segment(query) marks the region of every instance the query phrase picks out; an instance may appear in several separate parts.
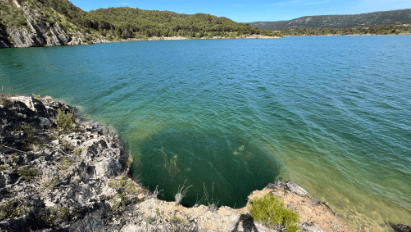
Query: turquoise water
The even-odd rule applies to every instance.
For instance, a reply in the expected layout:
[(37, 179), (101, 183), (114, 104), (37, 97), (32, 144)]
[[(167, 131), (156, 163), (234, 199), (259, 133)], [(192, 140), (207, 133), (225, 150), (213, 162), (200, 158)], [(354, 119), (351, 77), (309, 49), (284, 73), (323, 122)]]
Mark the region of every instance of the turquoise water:
[(317, 197), (330, 203), (338, 214), (347, 220), (357, 231), (389, 231), (389, 223), (411, 223), (411, 36), (362, 36), (358, 37), (296, 37), (273, 40), (205, 40), (126, 42), (88, 46), (10, 49), (0, 50), (0, 83), (8, 93), (15, 93), (48, 95), (78, 106), (84, 115), (114, 128), (126, 142), (127, 149), (134, 157), (133, 172), (150, 190), (161, 189), (159, 198), (172, 201), (180, 185), (191, 186), (182, 202), (186, 206), (202, 203), (242, 207), (250, 192), (278, 179), (290, 179), (300, 184)]

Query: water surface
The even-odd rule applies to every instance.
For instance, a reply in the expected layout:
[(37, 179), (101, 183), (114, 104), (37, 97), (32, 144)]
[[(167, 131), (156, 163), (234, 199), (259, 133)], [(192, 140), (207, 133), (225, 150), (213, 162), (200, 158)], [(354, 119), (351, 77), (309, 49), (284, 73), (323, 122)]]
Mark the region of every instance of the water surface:
[(10, 93), (49, 95), (64, 100), (70, 104), (80, 106), (86, 116), (114, 128), (126, 142), (127, 149), (134, 157), (133, 172), (151, 191), (159, 187), (161, 199), (172, 200), (182, 183), (190, 187), (182, 203), (189, 206), (199, 203), (243, 207), (249, 193), (279, 179), (289, 179), (301, 185), (317, 197), (330, 203), (336, 211), (359, 231), (389, 231), (389, 223), (411, 224), (411, 36), (373, 36), (345, 37), (295, 37), (273, 40), (215, 40), (157, 41), (114, 43), (89, 46), (12, 49), (0, 49), (0, 84)]

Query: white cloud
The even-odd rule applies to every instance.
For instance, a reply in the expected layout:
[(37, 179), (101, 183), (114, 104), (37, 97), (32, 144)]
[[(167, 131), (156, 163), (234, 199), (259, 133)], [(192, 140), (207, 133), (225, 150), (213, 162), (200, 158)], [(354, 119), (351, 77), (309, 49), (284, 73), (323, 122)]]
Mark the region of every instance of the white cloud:
[(306, 5), (313, 5), (327, 3), (331, 1), (321, 1), (319, 2), (310, 2), (303, 4)]
[(283, 6), (290, 5), (301, 2), (302, 1), (295, 0), (293, 1), (283, 2), (270, 4), (264, 5), (267, 6)]

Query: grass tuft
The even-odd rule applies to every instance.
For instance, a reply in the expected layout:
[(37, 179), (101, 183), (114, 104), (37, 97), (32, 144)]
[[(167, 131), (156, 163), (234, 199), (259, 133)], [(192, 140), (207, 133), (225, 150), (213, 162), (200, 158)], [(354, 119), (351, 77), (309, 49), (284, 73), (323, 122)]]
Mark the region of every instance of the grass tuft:
[(36, 99), (40, 100), (41, 98), (41, 96), (39, 95), (35, 95), (37, 94), (32, 93), (32, 96)]
[[(202, 204), (207, 204), (207, 206), (211, 209), (216, 209), (218, 207), (218, 203), (219, 201), (216, 202), (212, 199), (213, 197), (209, 200), (209, 196), (210, 196), (208, 192), (204, 182), (203, 183), (204, 197), (201, 198), (199, 202), (197, 198), (197, 200), (196, 203), (194, 207), (195, 207)], [(212, 194), (213, 196), (214, 190), (214, 181), (212, 184)]]
[(290, 209), (285, 208), (283, 199), (277, 196), (267, 193), (264, 197), (260, 198), (255, 198), (251, 200), (250, 209), (250, 213), (254, 220), (265, 223), (268, 226), (282, 225), (286, 228), (287, 232), (296, 232), (299, 228), (297, 224), (299, 220), (299, 216), (298, 212)]
[(187, 180), (186, 180), (182, 186), (181, 185), (181, 189), (179, 184), (179, 186), (177, 194), (175, 196), (175, 203), (178, 204), (179, 204), (186, 194), (189, 188), (193, 186), (192, 185), (188, 186), (184, 191), (184, 185)]
[(54, 134), (51, 134), (47, 136), (47, 140), (52, 141), (53, 140), (57, 140), (58, 138), (58, 136)]
[(17, 174), (25, 178), (26, 179), (30, 179), (34, 178), (38, 176), (41, 176), (38, 170), (34, 168), (31, 169), (21, 168), (17, 170)]
[(57, 184), (59, 179), (57, 176), (56, 178), (54, 178), (51, 182), (47, 183), (44, 184), (44, 187), (49, 189), (53, 189)]

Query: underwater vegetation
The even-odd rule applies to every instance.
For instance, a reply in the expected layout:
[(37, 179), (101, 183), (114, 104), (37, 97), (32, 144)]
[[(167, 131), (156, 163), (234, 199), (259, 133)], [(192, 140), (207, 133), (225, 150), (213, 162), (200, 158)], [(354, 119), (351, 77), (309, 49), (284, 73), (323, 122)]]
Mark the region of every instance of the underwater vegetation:
[(133, 156), (137, 159), (133, 163), (133, 174), (141, 179), (142, 184), (154, 191), (155, 189), (164, 190), (159, 198), (163, 200), (174, 201), (177, 187), (181, 185), (192, 186), (185, 192), (185, 196), (181, 201), (182, 205), (191, 207), (198, 203), (198, 199), (203, 199), (206, 194), (209, 202), (218, 202), (222, 205), (233, 207), (242, 207), (246, 205), (248, 195), (256, 189), (261, 189), (269, 183), (276, 181), (279, 176), (281, 165), (268, 153), (256, 144), (243, 137), (231, 134), (223, 135), (212, 133), (202, 133), (195, 131), (187, 131), (168, 129), (157, 133), (138, 145), (139, 147)]

